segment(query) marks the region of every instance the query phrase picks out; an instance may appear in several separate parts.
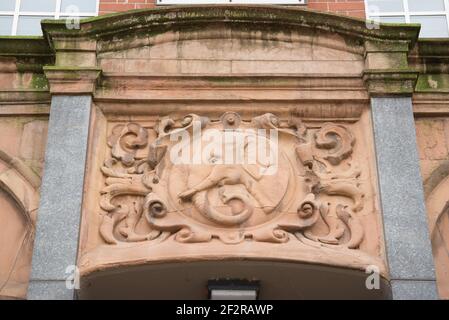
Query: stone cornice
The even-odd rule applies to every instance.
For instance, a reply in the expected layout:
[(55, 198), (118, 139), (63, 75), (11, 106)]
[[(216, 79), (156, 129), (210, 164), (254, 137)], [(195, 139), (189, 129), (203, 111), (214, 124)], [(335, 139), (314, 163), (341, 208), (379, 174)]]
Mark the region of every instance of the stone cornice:
[(29, 57), (53, 57), (54, 53), (50, 48), (47, 41), (43, 37), (23, 36), (0, 36), (0, 56)]
[(449, 39), (420, 39), (417, 44), (416, 48), (419, 56), (424, 57), (449, 57)]
[[(137, 38), (161, 38), (157, 35), (164, 33), (164, 41), (177, 41), (176, 37), (169, 37), (177, 32), (196, 33), (211, 30), (205, 37), (214, 36), (213, 26), (224, 25), (242, 33), (236, 36), (244, 37), (244, 32), (257, 31), (278, 31), (282, 34), (292, 31), (301, 31), (308, 35), (309, 31), (336, 33), (342, 36), (348, 44), (347, 49), (365, 55), (366, 64), (364, 78), (370, 93), (379, 92), (382, 82), (385, 90), (382, 94), (410, 94), (410, 85), (414, 83), (414, 73), (419, 72), (423, 78), (432, 75), (432, 79), (420, 79), (416, 88), (411, 91), (426, 92), (447, 92), (447, 75), (449, 71), (449, 40), (417, 40), (420, 26), (407, 24), (382, 24), (376, 28), (368, 28), (365, 20), (298, 8), (278, 6), (234, 5), (202, 6), (174, 6), (130, 11), (81, 20), (79, 30), (67, 29), (64, 20), (42, 20), (43, 37), (0, 37), (0, 58), (14, 60), (14, 64), (8, 63), (1, 72), (28, 72), (39, 74), (38, 79), (44, 79), (43, 66), (54, 66), (56, 69), (46, 68), (46, 74), (51, 75), (54, 89), (57, 80), (59, 88), (62, 83), (81, 81), (84, 87), (83, 92), (89, 87), (94, 88), (86, 83), (86, 78), (80, 75), (78, 67), (92, 70), (97, 68), (96, 56), (99, 52), (121, 50), (135, 46), (146, 45)], [(63, 81), (61, 72), (54, 72), (57, 68), (64, 69), (67, 78)], [(78, 75), (71, 76), (76, 68)], [(399, 85), (402, 78), (405, 82)], [(434, 81), (438, 82), (435, 88)]]
[(47, 41), (45, 41), (43, 37), (18, 37), (2, 36), (0, 39), (0, 57), (2, 60), (13, 59), (15, 62), (15, 66), (11, 69), (7, 69), (0, 67), (0, 72), (25, 72), (42, 73), (42, 69), (43, 65), (55, 63), (54, 62), (55, 53), (50, 48)]
[(80, 37), (96, 39), (102, 39), (112, 37), (126, 37), (134, 33), (142, 33), (147, 32), (155, 34), (169, 30), (176, 29), (177, 25), (181, 29), (200, 28), (215, 23), (239, 25), (248, 27), (255, 26), (269, 29), (278, 26), (285, 30), (290, 30), (300, 28), (307, 28), (332, 32), (360, 40), (394, 41), (407, 42), (411, 48), (418, 38), (419, 25), (405, 24), (382, 24), (377, 28), (368, 28), (365, 20), (300, 8), (277, 6), (255, 5), (216, 5), (212, 6), (203, 5), (199, 6), (175, 6), (151, 9), (135, 10), (87, 19), (81, 21), (79, 30), (70, 29), (66, 28), (65, 20), (42, 20), (44, 35), (51, 43), (53, 38), (63, 38)]

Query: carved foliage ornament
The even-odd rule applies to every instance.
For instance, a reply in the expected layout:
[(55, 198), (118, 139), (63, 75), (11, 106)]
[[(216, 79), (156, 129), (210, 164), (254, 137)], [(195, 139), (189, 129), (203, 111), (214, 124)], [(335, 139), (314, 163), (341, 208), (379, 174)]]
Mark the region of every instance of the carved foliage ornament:
[[(191, 113), (183, 119), (161, 118), (155, 127), (145, 128), (136, 123), (119, 124), (114, 127), (108, 141), (112, 153), (101, 168), (105, 178), (105, 186), (101, 192), (100, 208), (104, 210), (100, 233), (106, 243), (117, 244), (126, 242), (159, 241), (172, 237), (176, 241), (186, 243), (208, 242), (215, 239), (227, 244), (235, 244), (244, 241), (255, 241), (275, 243), (298, 241), (311, 246), (327, 246), (354, 249), (359, 247), (364, 238), (364, 230), (358, 216), (364, 205), (364, 195), (360, 186), (360, 168), (351, 160), (355, 139), (347, 126), (333, 123), (326, 123), (320, 126), (306, 126), (300, 119), (293, 117), (288, 121), (282, 121), (273, 114), (264, 114), (245, 122), (237, 113), (226, 113), (217, 122)], [(227, 161), (226, 149), (233, 154), (232, 161)], [(260, 159), (252, 156), (260, 153), (270, 156)], [(185, 160), (173, 158), (183, 152)], [(222, 139), (213, 140), (211, 132)], [(155, 137), (150, 139), (150, 130)], [(236, 161), (238, 153), (241, 161)], [(227, 139), (230, 134), (234, 139)]]

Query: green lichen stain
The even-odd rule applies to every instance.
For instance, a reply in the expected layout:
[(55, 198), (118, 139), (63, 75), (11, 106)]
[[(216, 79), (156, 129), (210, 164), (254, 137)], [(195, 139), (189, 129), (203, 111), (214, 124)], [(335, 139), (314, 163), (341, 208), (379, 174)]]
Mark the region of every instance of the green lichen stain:
[(425, 56), (429, 56), (436, 57), (438, 56), (445, 57), (449, 56), (449, 39), (420, 39), (418, 42), (418, 51), (420, 55)]
[(260, 27), (267, 28), (277, 25), (286, 28), (311, 28), (335, 32), (357, 38), (400, 39), (415, 42), (419, 31), (419, 25), (390, 25), (382, 24), (379, 29), (368, 29), (364, 20), (308, 10), (275, 6), (249, 6), (205, 6), (183, 7), (166, 7), (131, 11), (124, 13), (119, 13), (81, 20), (81, 30), (68, 30), (64, 25), (64, 20), (46, 20), (42, 22), (44, 33), (78, 36), (101, 37), (116, 34), (137, 31), (142, 32), (146, 29), (151, 29), (174, 26), (199, 24), (204, 27), (209, 24), (214, 22), (238, 24), (256, 24)]
[(0, 55), (9, 54), (19, 54), (22, 56), (33, 56), (37, 54), (46, 55), (51, 55), (52, 53), (48, 45), (46, 40), (42, 37), (20, 36), (0, 36)]
[(48, 80), (46, 78), (44, 74), (33, 74), (31, 80), (31, 86), (33, 89), (44, 90), (48, 90), (49, 88)]
[(416, 92), (449, 92), (449, 74), (425, 74), (419, 76), (416, 86)]

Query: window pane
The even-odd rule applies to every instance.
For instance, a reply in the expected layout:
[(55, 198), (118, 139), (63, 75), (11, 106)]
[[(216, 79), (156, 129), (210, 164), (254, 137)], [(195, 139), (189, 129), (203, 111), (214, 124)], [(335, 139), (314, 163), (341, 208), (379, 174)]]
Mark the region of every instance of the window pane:
[(19, 19), (18, 24), (17, 35), (41, 35), (42, 33), (40, 22), (43, 19), (51, 19), (54, 17), (48, 16), (20, 16)]
[(445, 16), (410, 16), (411, 23), (420, 23), (421, 25), (420, 37), (429, 38), (434, 38), (449, 37), (448, 25)]
[(62, 16), (58, 19), (71, 19), (72, 22), (74, 18), (79, 18), (80, 20), (88, 18), (92, 18), (92, 16), (78, 16), (80, 17), (76, 16)]
[(405, 23), (405, 17), (403, 16), (382, 16), (377, 18), (379, 19), (377, 20), (376, 21), (383, 23)]
[(15, 11), (15, 4), (16, 0), (0, 0), (0, 11)]
[(403, 2), (402, 0), (368, 0), (368, 10), (367, 10), (369, 14), (375, 14), (381, 12), (399, 12), (404, 11)]
[(12, 16), (0, 16), (0, 35), (11, 35), (12, 28), (13, 18)]
[(21, 4), (20, 11), (42, 12), (55, 12), (56, 8), (56, 0), (38, 0), (40, 1), (32, 0), (21, 0)]
[(428, 1), (422, 0), (408, 0), (409, 2), (409, 11), (443, 11), (445, 10), (444, 1), (445, 0), (432, 0)]
[(62, 0), (61, 3), (61, 12), (84, 12), (95, 13), (97, 8), (97, 0)]

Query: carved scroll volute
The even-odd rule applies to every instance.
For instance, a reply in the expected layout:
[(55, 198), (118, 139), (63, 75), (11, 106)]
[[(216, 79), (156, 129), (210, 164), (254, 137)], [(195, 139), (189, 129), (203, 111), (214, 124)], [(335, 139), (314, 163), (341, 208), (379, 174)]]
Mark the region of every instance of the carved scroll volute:
[[(105, 212), (100, 232), (105, 242), (112, 244), (123, 242), (151, 241), (165, 239), (171, 235), (173, 240), (185, 243), (208, 242), (215, 238), (226, 244), (237, 244), (246, 240), (276, 243), (295, 241), (315, 247), (328, 247), (357, 249), (364, 240), (364, 230), (358, 214), (364, 209), (364, 194), (361, 188), (360, 176), (361, 172), (352, 156), (355, 139), (347, 125), (328, 123), (310, 128), (298, 118), (293, 117), (285, 122), (272, 113), (263, 114), (247, 121), (234, 112), (227, 112), (215, 121), (193, 114), (188, 115), (182, 119), (162, 118), (153, 129), (157, 132), (157, 136), (146, 149), (148, 137), (146, 129), (135, 123), (122, 124), (114, 127), (108, 141), (112, 157), (106, 160), (102, 170), (106, 178), (106, 185), (102, 192), (100, 206)], [(277, 162), (233, 163), (209, 162), (200, 165), (187, 163), (174, 164), (169, 153), (177, 141), (171, 135), (195, 137), (194, 130), (199, 128), (221, 134), (234, 134), (245, 141), (240, 152), (250, 152), (250, 141), (260, 139), (264, 144), (276, 146)], [(193, 151), (193, 145), (204, 147), (205, 141), (194, 139), (187, 142)], [(271, 175), (263, 174), (270, 165), (277, 168)], [(141, 156), (143, 150), (147, 151), (147, 156)], [(267, 134), (261, 134), (259, 130), (266, 130)], [(316, 235), (315, 230), (322, 230)]]
[[(299, 160), (305, 166), (310, 188), (320, 199), (320, 195), (345, 197), (353, 203), (349, 206), (338, 202), (331, 203), (323, 203), (320, 208), (321, 215), (330, 232), (324, 236), (316, 236), (309, 231), (304, 234), (307, 238), (330, 245), (343, 245), (351, 249), (358, 248), (364, 237), (364, 231), (357, 213), (364, 209), (364, 193), (361, 188), (360, 176), (361, 172), (357, 164), (350, 160), (355, 142), (355, 138), (346, 126), (330, 123), (326, 123), (313, 134), (313, 138), (302, 142), (295, 149)], [(347, 161), (345, 169), (341, 169), (343, 161)], [(343, 238), (350, 239), (343, 243)], [(348, 232), (348, 236), (344, 236)]]
[(355, 140), (351, 132), (345, 127), (340, 125), (336, 125), (331, 123), (326, 123), (315, 135), (315, 141), (317, 148), (327, 151), (320, 157), (330, 162), (333, 165), (339, 165), (341, 161), (348, 158), (352, 153)]
[(134, 163), (136, 152), (136, 150), (141, 148), (147, 145), (148, 141), (148, 135), (147, 131), (138, 124), (134, 123), (129, 123), (125, 125), (118, 125), (113, 128), (110, 136), (108, 140), (108, 144), (112, 149), (111, 153), (114, 158), (121, 161), (126, 166), (130, 166)]
[[(147, 161), (136, 158), (137, 151), (144, 149), (148, 142), (148, 134), (146, 129), (135, 123), (129, 123), (125, 125), (116, 125), (112, 130), (111, 134), (108, 139), (108, 144), (111, 148), (111, 157), (107, 159), (101, 169), (106, 178), (105, 181), (106, 186), (101, 190), (100, 207), (106, 212), (103, 216), (103, 220), (100, 229), (100, 233), (105, 242), (111, 244), (115, 244), (119, 243), (118, 236), (120, 236), (120, 241), (137, 242), (156, 238), (161, 233), (156, 230), (151, 230), (146, 234), (140, 234), (136, 232), (137, 225), (142, 218), (142, 207), (139, 198), (147, 194), (149, 190), (141, 181), (140, 175), (135, 173), (141, 171), (137, 168)], [(133, 201), (128, 202), (118, 201), (127, 197), (134, 197)]]

